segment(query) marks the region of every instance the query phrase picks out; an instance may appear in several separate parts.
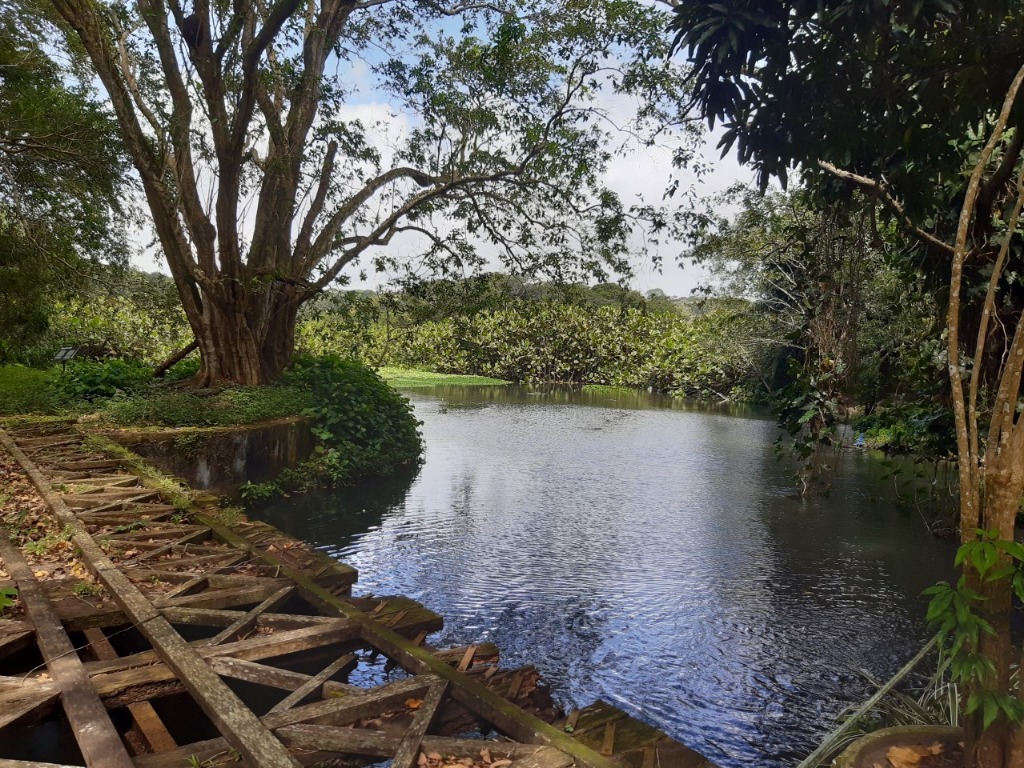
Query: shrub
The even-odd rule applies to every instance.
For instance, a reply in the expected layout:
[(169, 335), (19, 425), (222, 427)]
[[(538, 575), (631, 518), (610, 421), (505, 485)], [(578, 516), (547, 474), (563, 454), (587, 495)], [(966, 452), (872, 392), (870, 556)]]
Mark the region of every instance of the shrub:
[(49, 385), (52, 374), (48, 371), (17, 365), (0, 366), (0, 415), (27, 414), (31, 413), (48, 414), (53, 412), (57, 405), (54, 394)]
[(52, 387), (57, 396), (64, 401), (94, 400), (100, 398), (111, 397), (120, 392), (131, 392), (152, 379), (152, 370), (147, 365), (134, 361), (115, 359), (100, 362), (87, 360), (73, 361), (62, 374), (52, 381)]
[(199, 372), (201, 365), (201, 361), (199, 357), (195, 356), (180, 361), (176, 363), (167, 370), (164, 376), (164, 380), (169, 382), (178, 381), (190, 378), (194, 376)]
[(422, 439), (409, 401), (390, 387), (373, 371), (360, 363), (333, 356), (318, 358), (298, 358), (285, 376), (285, 384), (308, 390), (311, 404), (302, 412), (314, 420), (314, 433), (320, 442), (314, 457), (292, 480), (292, 484), (316, 481), (333, 485), (344, 484), (364, 474), (388, 474), (398, 467), (418, 460), (422, 451)]

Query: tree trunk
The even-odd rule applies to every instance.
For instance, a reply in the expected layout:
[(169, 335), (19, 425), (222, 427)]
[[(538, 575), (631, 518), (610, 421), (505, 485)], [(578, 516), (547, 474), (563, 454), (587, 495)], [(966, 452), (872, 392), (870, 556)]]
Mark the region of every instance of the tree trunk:
[[(985, 598), (975, 610), (994, 628), (994, 635), (982, 634), (979, 652), (993, 664), (995, 674), (990, 687), (997, 692), (1011, 691), (1011, 666), (1014, 658), (1011, 637), (1012, 592), (1010, 580), (1005, 578), (987, 581), (979, 579), (977, 571), (966, 567), (969, 585)], [(1020, 478), (1013, 470), (1014, 454), (1009, 444), (1002, 453), (993, 452), (988, 456), (984, 474), (984, 488), (982, 514), (979, 524), (983, 529), (996, 531), (998, 540), (1013, 541), (1015, 536), (1015, 522), (1022, 490)], [(965, 755), (968, 768), (1004, 768), (1017, 765), (1010, 759), (1021, 728), (1000, 718), (987, 729), (983, 729), (983, 713), (978, 711), (965, 720), (967, 754)], [(1000, 560), (1000, 565), (1011, 564), (1005, 553)]]
[(268, 384), (277, 379), (290, 362), (294, 349), (297, 314), (302, 301), (293, 287), (275, 284), (251, 294), (239, 289), (236, 283), (221, 284), (203, 298), (200, 317), (191, 318), (202, 358), (202, 366), (196, 382), (200, 386)]

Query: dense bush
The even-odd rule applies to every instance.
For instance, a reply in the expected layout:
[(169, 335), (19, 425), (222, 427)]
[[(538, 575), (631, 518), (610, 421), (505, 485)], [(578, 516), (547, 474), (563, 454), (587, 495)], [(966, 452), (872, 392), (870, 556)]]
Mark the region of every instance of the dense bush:
[(49, 385), (52, 375), (49, 371), (18, 365), (0, 366), (0, 415), (29, 414), (50, 414), (56, 407), (55, 396)]
[(398, 466), (419, 460), (422, 449), (422, 441), (410, 403), (365, 365), (333, 356), (319, 358), (298, 358), (285, 377), (285, 384), (309, 392), (310, 403), (302, 412), (314, 420), (314, 433), (321, 443), (310, 467), (320, 481), (339, 485), (363, 474), (387, 474)]
[(934, 405), (912, 405), (894, 407), (858, 417), (852, 423), (853, 430), (863, 437), (867, 447), (894, 453), (911, 453), (942, 457), (954, 455), (956, 449), (952, 415), (949, 409)]
[(116, 359), (103, 361), (81, 360), (72, 361), (60, 375), (51, 381), (51, 388), (59, 399), (68, 402), (111, 397), (118, 393), (129, 392), (137, 389), (152, 379), (152, 369), (146, 365), (135, 361)]

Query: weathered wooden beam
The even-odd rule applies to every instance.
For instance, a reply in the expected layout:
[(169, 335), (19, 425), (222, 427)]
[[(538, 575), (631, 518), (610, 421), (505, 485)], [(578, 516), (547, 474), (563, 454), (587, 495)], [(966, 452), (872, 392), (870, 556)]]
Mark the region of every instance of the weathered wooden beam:
[(0, 677), (0, 736), (9, 728), (22, 728), (46, 718), (59, 704), (60, 689), (55, 682), (41, 681), (35, 678), (14, 678)]
[(277, 703), (269, 712), (273, 713), (283, 711), (298, 705), (307, 697), (313, 693), (331, 678), (335, 674), (356, 663), (357, 657), (353, 654), (344, 654), (315, 675), (311, 676), (283, 700)]
[[(137, 731), (151, 751), (156, 752), (173, 750), (178, 746), (149, 701), (128, 704), (128, 710), (132, 717)], [(94, 656), (99, 660), (109, 661), (117, 659), (118, 655), (101, 629), (91, 628), (84, 632)]]
[(284, 603), (295, 591), (295, 588), (292, 584), (279, 589), (243, 615), (212, 638), (202, 641), (201, 645), (217, 645), (249, 633), (254, 629), (260, 616)]
[[(185, 607), (221, 609), (258, 603), (272, 597), (281, 591), (283, 581), (268, 579), (250, 579), (249, 586), (224, 589), (211, 589), (193, 594), (155, 601), (157, 607)], [(286, 587), (290, 590), (295, 588)]]
[[(294, 724), (275, 730), (276, 734), (288, 745), (297, 749), (326, 751), (341, 754), (360, 755), (372, 757), (389, 757), (394, 755), (403, 738), (397, 734), (366, 729), (344, 728), (310, 724)], [(528, 759), (543, 760), (543, 765), (572, 766), (572, 759), (551, 747), (514, 742), (425, 736), (420, 743), (420, 751), (458, 759), (469, 758), (479, 760), (485, 751), (494, 760), (513, 760), (513, 767), (524, 765)]]
[(392, 761), (392, 768), (414, 768), (421, 748), (421, 743), (437, 713), (448, 686), (448, 680), (440, 680), (433, 684), (424, 698)]
[(8, 619), (0, 622), (0, 659), (17, 652), (33, 644), (34, 640), (34, 627), (31, 622)]
[[(227, 627), (238, 619), (243, 613), (237, 610), (225, 610), (170, 606), (161, 608), (161, 612), (170, 622), (179, 624), (200, 625)], [(336, 623), (337, 618), (328, 616), (311, 616), (271, 613), (263, 613), (257, 620), (257, 626), (276, 629), (292, 629)]]
[(310, 675), (242, 659), (236, 659), (232, 657), (213, 657), (209, 662), (213, 670), (219, 675), (281, 690), (294, 691), (303, 685), (310, 679)]
[[(285, 711), (266, 715), (260, 720), (265, 726), (275, 731), (296, 724), (328, 721), (336, 725), (342, 725), (383, 712), (403, 704), (405, 700), (428, 690), (434, 678), (408, 678), (373, 689), (296, 707)], [(137, 768), (179, 768), (194, 755), (201, 760), (220, 753), (228, 747), (224, 739), (213, 739), (184, 746), (172, 752), (149, 756), (141, 756), (135, 760)], [(331, 728), (338, 731), (349, 731), (355, 729)], [(383, 756), (390, 756), (395, 751), (392, 749)], [(394, 742), (395, 747), (399, 740), (397, 736)]]
[(19, 598), (36, 630), (36, 642), (50, 675), (60, 689), (63, 707), (70, 723), (81, 752), (89, 764), (110, 766), (114, 768), (132, 768), (132, 762), (100, 699), (90, 684), (88, 676), (66, 632), (20, 551), (10, 543), (10, 533), (6, 527), (0, 525), (0, 555), (8, 572), (18, 584)]

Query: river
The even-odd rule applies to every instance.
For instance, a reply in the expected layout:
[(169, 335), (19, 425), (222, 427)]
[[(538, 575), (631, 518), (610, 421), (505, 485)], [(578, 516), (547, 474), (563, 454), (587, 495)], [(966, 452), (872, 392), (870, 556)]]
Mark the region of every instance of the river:
[(309, 540), (360, 571), (357, 593), (408, 594), (443, 615), (447, 626), (431, 643), (452, 646), (490, 639), (500, 645), (504, 666), (536, 664), (566, 708), (602, 698), (661, 728), (725, 768), (790, 766), (812, 750), (842, 708), (872, 692), (857, 669), (885, 680), (920, 648), (927, 636), (921, 590), (950, 574), (954, 544), (929, 538), (917, 513), (896, 509), (878, 459), (855, 451), (842, 457), (830, 496), (798, 501), (789, 469), (774, 456), (775, 425), (757, 411), (708, 407), (643, 393), (548, 393), (513, 387), (447, 387), (408, 393), (423, 424), (425, 463), (416, 471), (332, 493), (285, 500), (256, 515), (298, 537)]

